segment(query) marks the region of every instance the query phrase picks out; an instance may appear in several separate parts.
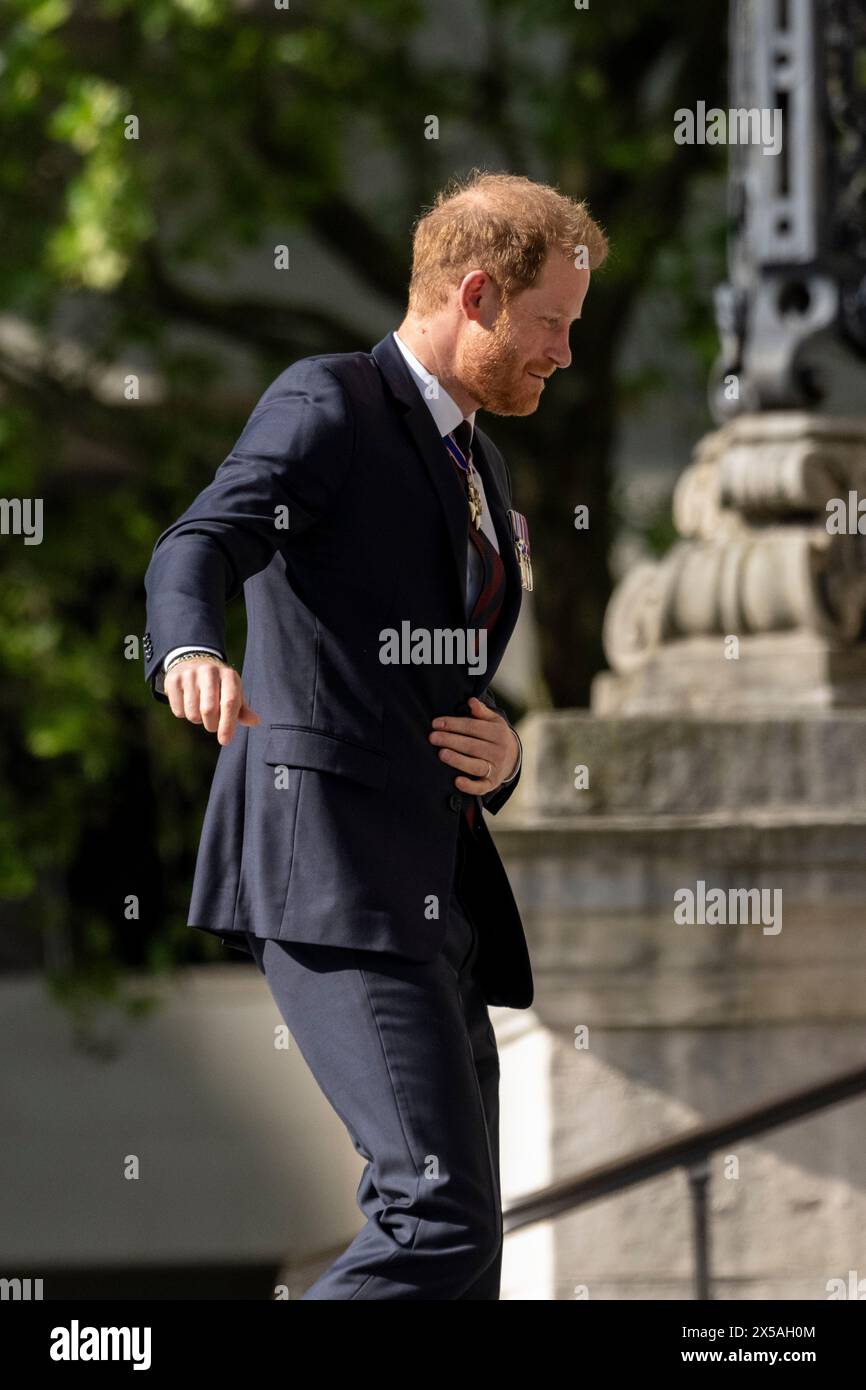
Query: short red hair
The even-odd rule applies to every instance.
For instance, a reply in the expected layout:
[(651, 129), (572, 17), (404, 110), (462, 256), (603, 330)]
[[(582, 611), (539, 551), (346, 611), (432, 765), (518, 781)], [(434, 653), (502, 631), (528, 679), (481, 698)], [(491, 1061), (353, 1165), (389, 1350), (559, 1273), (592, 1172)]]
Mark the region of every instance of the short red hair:
[(473, 267), (484, 270), (496, 284), (504, 303), (533, 284), (552, 248), (573, 259), (579, 246), (586, 248), (584, 265), (592, 271), (604, 263), (609, 247), (605, 232), (591, 216), (585, 201), (576, 201), (550, 186), (522, 176), (473, 170), (463, 179), (454, 179), (436, 197), (430, 209), (416, 220), (413, 235), (413, 260), (408, 299), (408, 311), (423, 316), (443, 307), (449, 293)]

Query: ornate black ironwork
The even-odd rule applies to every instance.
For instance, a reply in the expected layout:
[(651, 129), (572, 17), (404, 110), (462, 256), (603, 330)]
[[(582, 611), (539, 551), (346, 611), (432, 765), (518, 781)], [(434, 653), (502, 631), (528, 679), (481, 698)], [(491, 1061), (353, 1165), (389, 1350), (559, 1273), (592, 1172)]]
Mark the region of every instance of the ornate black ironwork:
[(730, 16), (730, 108), (781, 111), (782, 142), (779, 154), (766, 154), (759, 143), (730, 144), (728, 281), (716, 289), (715, 306), (721, 349), (710, 382), (710, 406), (718, 424), (744, 411), (812, 407), (824, 397), (820, 376), (808, 352), (822, 335), (833, 334), (859, 355), (866, 356), (866, 0), (732, 0)]

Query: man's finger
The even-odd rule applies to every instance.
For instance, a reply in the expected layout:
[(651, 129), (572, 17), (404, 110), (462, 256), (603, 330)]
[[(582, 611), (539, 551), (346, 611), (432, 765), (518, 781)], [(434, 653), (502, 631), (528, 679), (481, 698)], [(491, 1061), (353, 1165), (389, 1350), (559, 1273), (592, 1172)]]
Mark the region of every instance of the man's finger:
[(489, 781), (493, 784), (495, 769), (489, 759), (470, 756), (448, 750), (444, 750), (448, 755), (441, 760), (460, 771), (464, 772), (481, 782)]
[(195, 672), (190, 663), (184, 663), (187, 667), (186, 671), (181, 672), (180, 679), (183, 695), (184, 714), (187, 720), (194, 723), (201, 723), (199, 704), (200, 694)]
[(504, 741), (500, 739), (495, 741), (487, 739), (474, 735), (465, 735), (443, 731), (434, 730), (427, 738), (436, 746), (442, 748), (448, 748), (479, 757), (488, 757), (488, 750), (495, 747), (499, 752), (505, 749)]
[(465, 776), (458, 776), (455, 780), (454, 784), (457, 790), (474, 795), (484, 795), (488, 792), (494, 790), (497, 784), (492, 777), (489, 779), (479, 780), (471, 779)]
[(183, 687), (178, 676), (172, 673), (164, 678), (164, 692), (167, 697), (173, 714), (179, 718), (185, 718)]
[[(434, 729), (438, 732), (446, 731), (474, 737), (487, 742), (497, 742), (496, 725), (470, 717), (449, 716), (436, 718), (433, 722)], [(505, 721), (500, 721), (497, 715), (496, 720), (500, 722), (506, 727)]]
[(228, 743), (233, 735), (237, 716), (243, 703), (241, 681), (236, 671), (232, 669), (223, 669), (220, 693), (220, 714), (217, 732), (218, 742), (223, 745)]
[(499, 720), (503, 717), (477, 697), (471, 696), (469, 702), (478, 718), (486, 720)]
[(218, 669), (214, 663), (202, 663), (195, 673), (199, 696), (199, 712), (203, 725), (208, 732), (214, 732), (218, 725), (220, 713), (221, 688)]

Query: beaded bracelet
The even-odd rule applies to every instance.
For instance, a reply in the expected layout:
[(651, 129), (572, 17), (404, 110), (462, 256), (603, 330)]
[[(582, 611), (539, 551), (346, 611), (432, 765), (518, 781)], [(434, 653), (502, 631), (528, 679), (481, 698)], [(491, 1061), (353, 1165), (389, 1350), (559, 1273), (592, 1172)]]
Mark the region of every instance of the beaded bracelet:
[(204, 659), (224, 664), (223, 659), (210, 652), (198, 651), (192, 651), (180, 655), (172, 659), (165, 671), (166, 676), (178, 663), (193, 659)]

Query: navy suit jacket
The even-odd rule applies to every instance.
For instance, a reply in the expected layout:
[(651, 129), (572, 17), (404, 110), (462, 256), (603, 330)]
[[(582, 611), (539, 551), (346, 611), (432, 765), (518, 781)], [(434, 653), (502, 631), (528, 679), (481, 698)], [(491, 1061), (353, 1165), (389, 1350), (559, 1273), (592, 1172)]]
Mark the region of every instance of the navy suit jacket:
[[(145, 676), (158, 700), (155, 681), (167, 651), (193, 642), (225, 650), (225, 604), (244, 590), (248, 635), (241, 676), (247, 701), (263, 721), (253, 729), (238, 725), (233, 740), (219, 751), (199, 844), (188, 923), (247, 950), (245, 935), (393, 952), (421, 961), (432, 959), (444, 940), (464, 795), (428, 738), (435, 715), (467, 713), (471, 693), (499, 709), (487, 690), (517, 619), (523, 592), (506, 510), (512, 504), (508, 471), (498, 450), (476, 425), (472, 444), (507, 575), (503, 609), (489, 639), (484, 673), (469, 664), (384, 664), (380, 659), (383, 629), (466, 630), (467, 497), (426, 403), (390, 333), (371, 350), (302, 358), (280, 374), (261, 396), (235, 446), (188, 509), (158, 537), (146, 574)], [(479, 807), (466, 856), (461, 896), (480, 933), (477, 977), (488, 1002), (523, 1009), (532, 1003), (533, 981), (523, 928), (511, 888)], [(488, 811), (498, 812), (517, 784), (518, 778), (482, 799)]]

